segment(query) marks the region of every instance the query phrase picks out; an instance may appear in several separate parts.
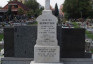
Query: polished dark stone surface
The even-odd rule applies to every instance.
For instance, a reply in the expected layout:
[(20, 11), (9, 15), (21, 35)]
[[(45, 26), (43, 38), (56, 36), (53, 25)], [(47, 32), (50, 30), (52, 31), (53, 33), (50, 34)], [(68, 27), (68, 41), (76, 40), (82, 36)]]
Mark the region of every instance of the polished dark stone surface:
[(14, 28), (4, 28), (4, 56), (7, 57), (14, 57)]
[(33, 58), (34, 56), (34, 45), (36, 44), (37, 34), (37, 26), (22, 26), (18, 27), (15, 27), (14, 36), (14, 43), (15, 53), (15, 57), (20, 57), (29, 58)]
[[(5, 57), (11, 57), (26, 58), (33, 58), (34, 56), (34, 45), (36, 44), (37, 34), (37, 26), (16, 26), (18, 27), (10, 28), (5, 28), (4, 33), (4, 37), (5, 43), (4, 47), (5, 51)], [(72, 29), (74, 28), (68, 29), (62, 29), (59, 25), (57, 28), (57, 34), (58, 44), (60, 47), (60, 57), (63, 58), (87, 58), (85, 57), (90, 58), (91, 54), (85, 53), (85, 29)]]
[(72, 28), (64, 28), (66, 29), (62, 29), (62, 41), (60, 45), (61, 47), (61, 54), (60, 54), (62, 58), (83, 58), (85, 55), (85, 29), (79, 28), (76, 29)]

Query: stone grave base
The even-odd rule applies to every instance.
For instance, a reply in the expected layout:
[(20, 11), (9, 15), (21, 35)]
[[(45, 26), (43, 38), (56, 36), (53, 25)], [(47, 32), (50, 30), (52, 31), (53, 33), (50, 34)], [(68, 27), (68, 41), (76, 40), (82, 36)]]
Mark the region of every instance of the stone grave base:
[(30, 64), (64, 64), (62, 63), (36, 63), (33, 61), (32, 60)]
[[(93, 59), (89, 58), (61, 58), (61, 63), (66, 64), (93, 64)], [(33, 58), (2, 58), (1, 61), (2, 64), (30, 64), (31, 62), (32, 60), (33, 62)], [(59, 63), (54, 63), (57, 64)], [(43, 64), (43, 63), (42, 62), (42, 64)], [(49, 62), (49, 64), (50, 64), (50, 63)], [(51, 62), (51, 64), (52, 64), (52, 63)]]
[(34, 61), (37, 63), (53, 63), (51, 62), (55, 63), (59, 63), (60, 59), (59, 58), (60, 54), (59, 53), (60, 49), (59, 46), (41, 46), (35, 45), (34, 50)]

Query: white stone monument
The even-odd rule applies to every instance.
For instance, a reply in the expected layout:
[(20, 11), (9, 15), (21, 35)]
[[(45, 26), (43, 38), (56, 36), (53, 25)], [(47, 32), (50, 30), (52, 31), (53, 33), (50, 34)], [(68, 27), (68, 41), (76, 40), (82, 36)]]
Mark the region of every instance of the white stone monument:
[(32, 62), (29, 64), (62, 64), (64, 63), (60, 63), (60, 47), (58, 46), (57, 35), (57, 23), (58, 19), (53, 15), (51, 10), (50, 9), (50, 0), (46, 0), (45, 3), (45, 10), (43, 10), (42, 15), (40, 15), (37, 19), (38, 23), (37, 38), (36, 45), (34, 47), (34, 61), (30, 61)]

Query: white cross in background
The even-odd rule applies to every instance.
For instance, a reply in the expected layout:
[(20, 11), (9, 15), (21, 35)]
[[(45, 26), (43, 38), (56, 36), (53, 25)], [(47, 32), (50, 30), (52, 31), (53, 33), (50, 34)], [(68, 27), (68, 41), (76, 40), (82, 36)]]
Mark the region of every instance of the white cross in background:
[(45, 10), (50, 10), (50, 0), (45, 0)]

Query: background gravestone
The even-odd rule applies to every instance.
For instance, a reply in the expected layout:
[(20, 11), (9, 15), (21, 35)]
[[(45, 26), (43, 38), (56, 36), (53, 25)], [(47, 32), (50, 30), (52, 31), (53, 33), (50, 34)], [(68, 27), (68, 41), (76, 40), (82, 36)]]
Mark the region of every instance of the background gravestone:
[(34, 46), (36, 42), (37, 30), (37, 26), (21, 26), (19, 27), (15, 27), (14, 38), (15, 36), (14, 41), (15, 53), (15, 57), (20, 57), (29, 58), (33, 58), (34, 54), (33, 55), (34, 47)]
[(4, 56), (7, 57), (14, 57), (14, 28), (4, 28)]
[(70, 28), (72, 29), (62, 29), (62, 43), (60, 44), (61, 48), (61, 57), (66, 58), (81, 58), (85, 57), (85, 29), (76, 29)]

